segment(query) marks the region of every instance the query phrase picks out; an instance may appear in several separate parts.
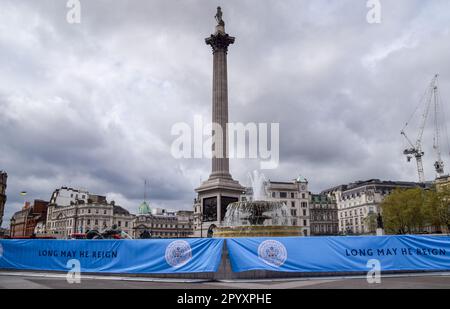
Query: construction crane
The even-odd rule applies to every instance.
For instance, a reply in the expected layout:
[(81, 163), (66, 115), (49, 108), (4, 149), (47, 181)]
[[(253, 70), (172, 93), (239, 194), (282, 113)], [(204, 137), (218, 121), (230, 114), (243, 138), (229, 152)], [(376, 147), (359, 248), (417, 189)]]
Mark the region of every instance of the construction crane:
[[(419, 105), (416, 109), (411, 117), (405, 125), (401, 133), (405, 138), (409, 144), (408, 148), (404, 150), (403, 154), (407, 156), (407, 161), (410, 162), (414, 156), (416, 160), (419, 179), (421, 183), (425, 182), (425, 177), (423, 165), (423, 157), (425, 153), (422, 149), (422, 140), (425, 128), (430, 112), (432, 104), (434, 107), (434, 136), (433, 147), (437, 156), (437, 160), (434, 165), (438, 176), (442, 176), (444, 173), (444, 165), (441, 154), (440, 145), (440, 137), (439, 114), (441, 101), (440, 98), (438, 84), (439, 75), (435, 75), (420, 101)], [(417, 138), (414, 144), (405, 132), (405, 131), (415, 114), (425, 100), (425, 108), (421, 118), (421, 121)]]
[(434, 122), (435, 128), (433, 142), (433, 147), (436, 153), (437, 160), (434, 165), (438, 177), (442, 177), (444, 174), (444, 163), (442, 159), (441, 151), (440, 146), (440, 129), (439, 118), (438, 118), (441, 105), (441, 100), (439, 92), (438, 80), (438, 76), (436, 76), (436, 80), (434, 90), (434, 103), (435, 113)]

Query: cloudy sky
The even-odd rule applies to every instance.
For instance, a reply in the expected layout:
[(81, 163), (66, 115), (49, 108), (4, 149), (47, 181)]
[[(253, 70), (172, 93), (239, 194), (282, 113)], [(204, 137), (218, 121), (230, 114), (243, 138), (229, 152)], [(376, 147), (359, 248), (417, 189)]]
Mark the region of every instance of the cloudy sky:
[[(85, 188), (94, 193), (105, 195), (135, 212), (143, 196), (144, 179), (148, 179), (148, 195), (152, 206), (176, 209), (191, 209), (195, 187), (209, 176), (210, 162), (206, 159), (174, 159), (169, 151), (172, 143), (171, 128), (177, 122), (193, 123), (194, 114), (209, 119), (211, 112), (212, 56), (203, 39), (213, 33), (216, 5), (222, 6), (228, 33), (236, 37), (236, 42), (229, 50), (229, 96), (230, 122), (280, 122), (280, 167), (263, 173), (272, 180), (291, 180), (301, 174), (309, 179), (311, 191), (316, 192), (341, 183), (373, 178), (397, 180), (417, 180), (415, 165), (406, 163), (401, 150), (406, 146), (399, 132), (419, 102), (419, 98), (435, 73), (439, 73), (443, 102), (450, 103), (450, 2), (446, 0), (382, 0), (382, 24), (368, 24), (366, 0), (296, 0), (288, 1), (233, 0), (221, 1), (191, 0), (131, 1), (82, 0), (81, 24), (68, 24), (66, 0), (0, 0), (0, 169), (8, 171), (8, 197), (4, 226), (25, 201), (18, 192), (28, 191), (27, 199), (48, 199), (55, 188), (62, 186)], [(257, 160), (233, 160), (230, 165), (233, 177), (248, 186), (248, 173), (259, 166)], [(434, 178), (431, 122), (425, 133), (425, 171), (428, 180)], [(443, 152), (448, 163), (448, 147), (444, 133)], [(417, 125), (412, 124), (408, 131), (412, 137), (417, 134)]]

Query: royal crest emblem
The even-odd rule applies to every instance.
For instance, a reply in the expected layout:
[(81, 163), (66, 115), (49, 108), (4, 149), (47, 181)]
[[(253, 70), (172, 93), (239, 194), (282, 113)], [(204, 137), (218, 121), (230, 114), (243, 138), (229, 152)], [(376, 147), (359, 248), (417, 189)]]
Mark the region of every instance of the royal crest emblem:
[(180, 267), (186, 264), (191, 260), (192, 256), (192, 250), (188, 242), (183, 240), (177, 240), (170, 243), (167, 247), (165, 253), (165, 258), (168, 264), (174, 267)]
[(273, 266), (278, 267), (282, 266), (285, 262), (287, 258), (287, 250), (285, 246), (281, 243), (277, 241), (273, 240), (266, 240), (261, 243), (258, 248), (258, 257), (263, 260), (267, 264)]

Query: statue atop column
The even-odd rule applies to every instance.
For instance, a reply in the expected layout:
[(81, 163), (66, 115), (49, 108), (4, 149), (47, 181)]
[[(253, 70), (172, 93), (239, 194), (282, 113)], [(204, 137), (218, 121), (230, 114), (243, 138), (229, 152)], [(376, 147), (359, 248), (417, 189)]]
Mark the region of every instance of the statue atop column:
[(217, 12), (215, 18), (217, 22), (216, 29), (215, 33), (210, 36), (210, 37), (205, 39), (207, 45), (211, 45), (213, 49), (213, 54), (219, 51), (223, 51), (227, 53), (229, 44), (234, 44), (235, 38), (228, 35), (225, 31), (225, 23), (222, 18), (223, 14), (221, 7), (217, 7)]
[(217, 20), (218, 25), (224, 26), (225, 24), (222, 18), (223, 13), (222, 12), (220, 5), (218, 8), (217, 6), (217, 12), (215, 16), (216, 22)]

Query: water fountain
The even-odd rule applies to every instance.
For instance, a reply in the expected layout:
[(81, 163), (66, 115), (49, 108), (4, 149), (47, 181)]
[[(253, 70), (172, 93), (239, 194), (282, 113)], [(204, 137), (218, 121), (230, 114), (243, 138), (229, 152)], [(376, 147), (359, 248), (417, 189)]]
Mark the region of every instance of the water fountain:
[(272, 201), (268, 199), (266, 189), (266, 180), (263, 174), (255, 171), (249, 175), (253, 192), (253, 199), (250, 201), (243, 201), (232, 203), (228, 207), (222, 224), (214, 230), (214, 237), (272, 237), (277, 236), (281, 237), (292, 236), (300, 236), (301, 232), (300, 227), (293, 225), (293, 218), (290, 214), (287, 206), (284, 202), (276, 201)]

